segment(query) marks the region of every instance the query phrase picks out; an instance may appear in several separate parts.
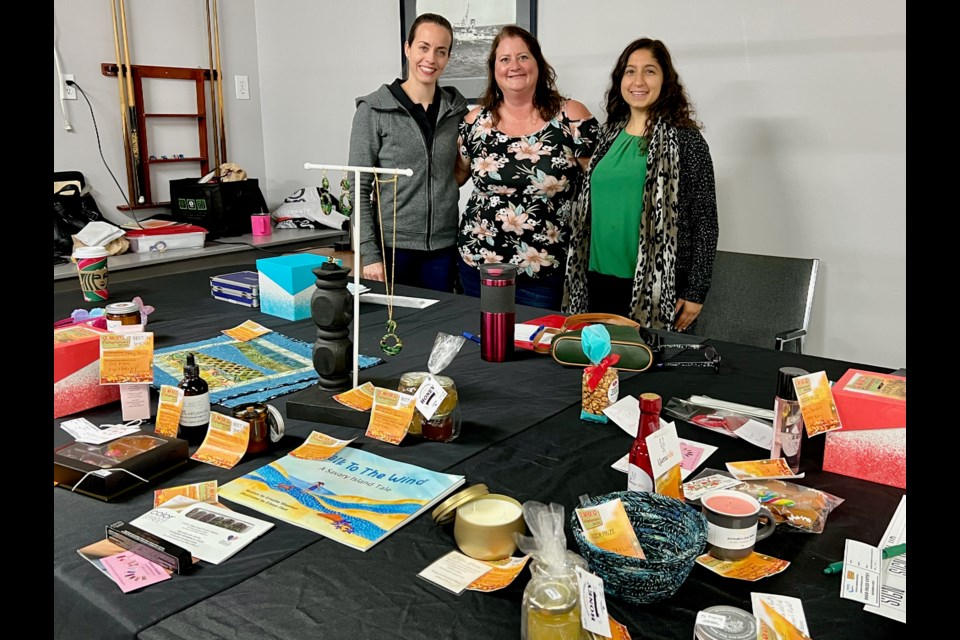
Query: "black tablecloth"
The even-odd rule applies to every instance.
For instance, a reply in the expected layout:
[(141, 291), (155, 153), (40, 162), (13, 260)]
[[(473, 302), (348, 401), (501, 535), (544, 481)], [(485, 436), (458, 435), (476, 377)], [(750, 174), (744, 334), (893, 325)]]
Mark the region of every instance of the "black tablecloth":
[[(518, 638), (521, 597), (527, 571), (509, 588), (488, 594), (467, 592), (457, 597), (415, 577), (419, 571), (455, 547), (449, 527), (435, 527), (429, 517), (420, 517), (368, 551), (359, 552), (283, 522), (222, 565), (204, 564), (194, 573), (126, 595), (77, 554), (76, 549), (102, 538), (105, 523), (135, 518), (149, 509), (153, 491), (145, 491), (119, 503), (106, 504), (56, 488), (54, 494), (54, 539), (55, 635), (113, 638), (461, 638)], [(562, 503), (569, 512), (583, 493), (595, 495), (625, 489), (626, 477), (609, 466), (629, 449), (631, 438), (614, 425), (592, 425), (579, 420), (580, 369), (564, 369), (547, 357), (524, 352), (512, 363), (494, 364), (481, 361), (476, 345), (468, 341), (447, 372), (457, 383), (464, 417), (462, 437), (450, 444), (431, 443), (408, 438), (399, 448), (362, 437), (353, 445), (395, 459), (466, 476), (468, 483), (485, 482), (491, 489), (524, 500)], [(876, 544), (903, 491), (818, 471), (821, 438), (804, 441), (805, 483), (846, 499), (829, 517), (826, 531), (820, 535), (779, 531), (756, 549), (793, 563), (784, 573), (753, 584), (724, 579), (696, 566), (678, 594), (664, 603), (633, 607), (608, 598), (611, 613), (637, 637), (690, 638), (696, 611), (715, 604), (731, 604), (750, 610), (749, 591), (777, 593), (802, 598), (813, 638), (892, 637), (905, 628), (839, 598), (838, 578), (819, 574), (824, 565), (841, 558), (845, 537)], [(723, 359), (719, 375), (704, 369), (672, 369), (621, 376), (622, 395), (654, 391), (667, 399), (698, 394), (759, 406), (771, 406), (777, 368), (789, 365), (824, 371), (834, 380), (850, 367), (871, 367), (714, 341)], [(120, 284), (111, 299), (127, 300), (136, 295), (157, 308), (148, 325), (160, 347), (208, 338), (249, 318), (292, 337), (311, 341), (315, 330), (310, 321), (291, 322), (209, 298), (209, 276), (231, 270), (223, 268)], [(436, 332), (479, 331), (479, 307), (477, 299), (398, 288), (398, 293), (440, 299), (426, 310), (394, 309), (405, 350), (387, 363), (361, 373), (360, 378), (393, 387), (404, 371), (423, 370)], [(222, 484), (291, 450), (314, 428), (339, 438), (361, 435), (356, 429), (288, 420), (288, 436), (269, 453), (226, 470), (195, 463), (160, 486), (172, 486), (214, 478)], [(704, 466), (722, 469), (724, 461), (762, 457), (762, 453), (747, 444), (678, 421), (679, 435), (721, 447)], [(362, 304), (360, 353), (375, 355), (387, 312), (382, 306)], [(84, 305), (78, 293), (55, 295), (55, 320)], [(83, 413), (97, 424), (116, 420), (120, 411), (114, 406)], [(540, 310), (518, 307), (518, 321), (542, 315)], [(55, 420), (55, 445), (70, 442)], [(283, 398), (271, 402), (284, 409)]]

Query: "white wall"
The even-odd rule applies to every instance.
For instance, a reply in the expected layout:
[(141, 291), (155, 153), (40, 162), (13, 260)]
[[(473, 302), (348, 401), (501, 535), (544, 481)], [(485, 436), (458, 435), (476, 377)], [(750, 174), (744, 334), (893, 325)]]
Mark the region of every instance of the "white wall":
[[(540, 0), (538, 32), (545, 53), (558, 72), (561, 91), (586, 103), (599, 117), (612, 66), (621, 49), (635, 37), (648, 36), (666, 41), (705, 128), (717, 175), (721, 249), (822, 259), (807, 353), (894, 368), (906, 365), (905, 146), (905, 4), (903, 0), (787, 3), (750, 0), (655, 2), (648, 0)], [(233, 0), (221, 3), (221, 49), (231, 98), (227, 101), (228, 155), (260, 180), (271, 207), (298, 187), (319, 183), (319, 174), (302, 169), (303, 162), (345, 163), (355, 99), (401, 73), (398, 1), (324, 2), (305, 0)], [(106, 127), (105, 153), (124, 185), (115, 79), (99, 77), (99, 62), (113, 60), (108, 4), (100, 0), (54, 1), (66, 68), (89, 93), (92, 82), (102, 138)], [(134, 64), (207, 66), (201, 2), (126, 0), (136, 26)], [(118, 202), (96, 152), (87, 115), (73, 115), (76, 134), (64, 134), (55, 90), (55, 169), (81, 169), (105, 197), (97, 202)], [(253, 95), (249, 103), (232, 100), (232, 75), (249, 74)], [(90, 23), (88, 32), (63, 32), (64, 20)], [(193, 44), (193, 62), (177, 62)]]
[[(62, 73), (72, 73), (92, 104), (105, 160), (125, 193), (127, 189), (117, 78), (101, 76), (100, 63), (116, 63), (110, 5), (108, 0), (54, 0), (55, 50), (59, 53)], [(221, 0), (219, 12), (221, 61), (224, 78), (223, 92), (228, 161), (239, 163), (251, 177), (261, 178), (265, 172), (254, 0)], [(204, 0), (126, 0), (127, 29), (131, 63), (141, 65), (209, 68)], [(115, 209), (125, 201), (100, 157), (94, 126), (87, 103), (80, 94), (76, 101), (67, 101), (67, 116), (74, 130), (66, 132), (60, 104), (57, 72), (54, 66), (54, 171), (82, 171), (103, 214), (116, 223), (129, 221), (128, 215)], [(171, 127), (169, 122), (160, 122), (147, 132), (153, 155), (168, 155), (198, 148), (194, 125)], [(169, 198), (169, 179), (199, 175), (199, 163), (154, 165), (152, 176), (154, 201), (163, 201)], [(248, 75), (252, 89), (251, 100), (235, 100), (233, 75)], [(187, 82), (175, 81), (178, 86), (154, 91), (160, 100), (173, 95), (175, 102), (191, 91)], [(180, 112), (194, 112), (195, 102), (186, 103)], [(142, 219), (157, 210), (138, 210), (135, 214)], [(206, 92), (208, 116), (212, 116), (212, 108)]]

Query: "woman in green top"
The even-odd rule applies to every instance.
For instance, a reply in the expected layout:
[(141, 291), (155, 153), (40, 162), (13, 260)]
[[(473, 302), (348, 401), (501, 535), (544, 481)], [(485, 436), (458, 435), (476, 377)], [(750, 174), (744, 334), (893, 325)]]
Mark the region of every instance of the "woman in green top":
[(709, 289), (718, 236), (718, 225), (712, 159), (665, 44), (643, 37), (631, 43), (620, 56), (613, 71), (606, 101), (607, 119), (590, 162), (571, 226), (571, 241), (567, 261), (563, 310), (568, 313), (609, 312), (630, 317), (647, 327), (686, 331), (696, 319)]

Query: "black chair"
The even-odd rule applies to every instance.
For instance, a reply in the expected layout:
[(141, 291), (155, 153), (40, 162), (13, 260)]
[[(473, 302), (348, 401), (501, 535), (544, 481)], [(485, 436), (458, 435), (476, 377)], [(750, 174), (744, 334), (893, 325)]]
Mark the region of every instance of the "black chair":
[(811, 316), (819, 259), (770, 256), (723, 251), (716, 251), (711, 287), (693, 331), (696, 335), (739, 343), (791, 352), (802, 353), (802, 344)]

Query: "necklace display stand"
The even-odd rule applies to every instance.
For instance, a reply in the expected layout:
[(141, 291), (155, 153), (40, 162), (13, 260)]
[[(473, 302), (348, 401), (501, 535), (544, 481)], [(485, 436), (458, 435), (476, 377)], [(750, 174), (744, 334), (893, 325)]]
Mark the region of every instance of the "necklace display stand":
[[(299, 419), (366, 428), (369, 418), (368, 414), (350, 409), (332, 399), (331, 391), (348, 389), (346, 372), (352, 369), (352, 387), (358, 386), (359, 338), (360, 313), (359, 308), (359, 295), (352, 295), (352, 314), (347, 309), (351, 296), (336, 292), (337, 287), (346, 288), (347, 279), (343, 274), (325, 280), (324, 285), (320, 286), (322, 271), (318, 269), (313, 272), (318, 276), (318, 290), (314, 294), (311, 305), (311, 316), (318, 329), (313, 355), (314, 365), (321, 377), (320, 384), (290, 395), (287, 404), (288, 418)], [(398, 169), (305, 163), (304, 169), (315, 170), (352, 172), (354, 193), (351, 221), (354, 256), (353, 274), (354, 290), (359, 292), (362, 267), (359, 236), (360, 220), (365, 203), (361, 202), (360, 189), (361, 174), (376, 174), (392, 176), (413, 176), (412, 169)], [(341, 328), (349, 325), (351, 316), (353, 327), (352, 338)], [(348, 361), (345, 356), (352, 352), (352, 356)], [(337, 301), (331, 307), (329, 301)]]

